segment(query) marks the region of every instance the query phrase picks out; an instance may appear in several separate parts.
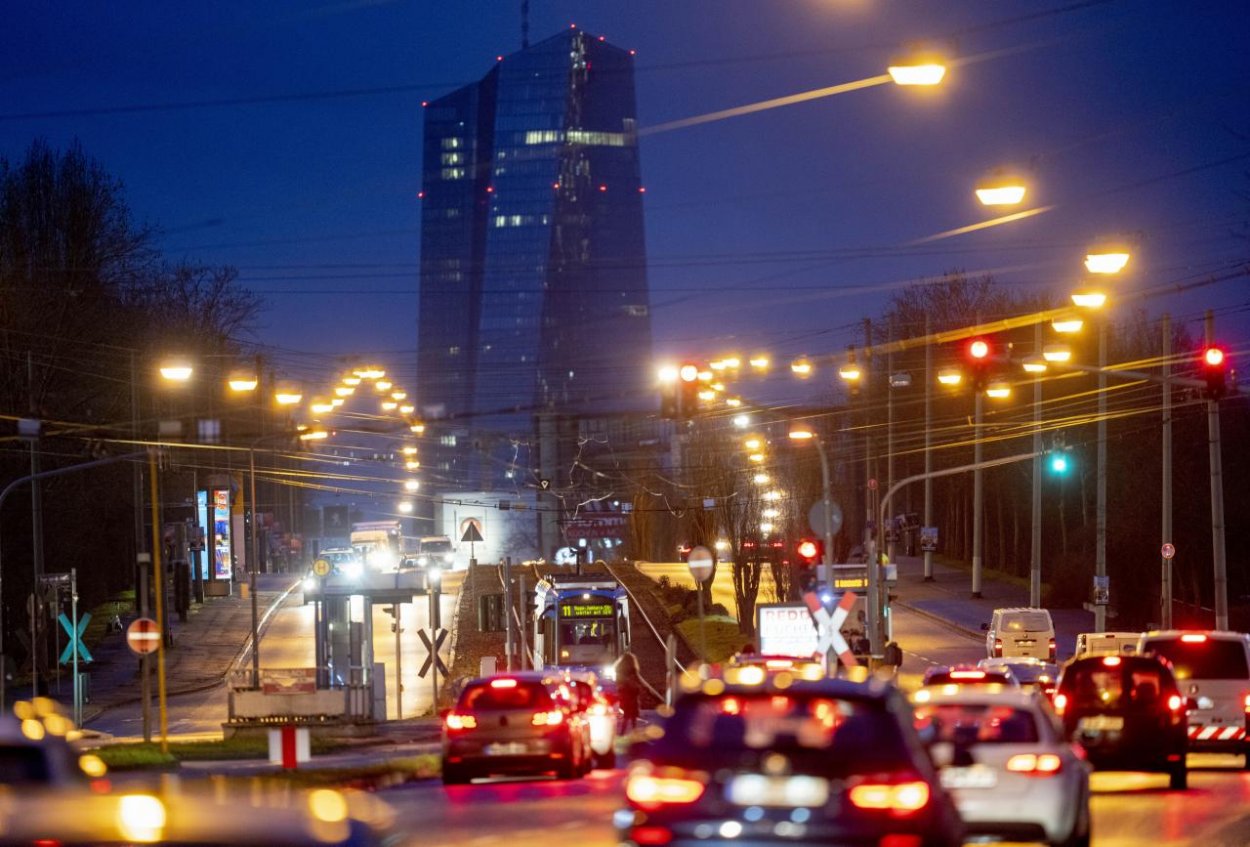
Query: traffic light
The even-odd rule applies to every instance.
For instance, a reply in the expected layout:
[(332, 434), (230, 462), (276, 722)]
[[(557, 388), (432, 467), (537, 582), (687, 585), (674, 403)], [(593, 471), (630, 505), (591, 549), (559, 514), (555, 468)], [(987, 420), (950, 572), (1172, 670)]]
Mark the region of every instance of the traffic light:
[(1202, 360), (1202, 369), (1206, 384), (1204, 396), (1210, 399), (1220, 399), (1227, 391), (1227, 355), (1222, 348), (1215, 346), (1210, 346), (1203, 351)]
[(984, 389), (989, 369), (991, 348), (989, 342), (981, 338), (974, 338), (969, 341), (966, 347), (966, 357), (971, 374), (974, 390), (979, 391)]
[(818, 563), (821, 559), (821, 549), (822, 545), (819, 540), (810, 538), (803, 538), (799, 542), (796, 548), (796, 553), (801, 563), (808, 566)]
[(1066, 475), (1069, 470), (1070, 466), (1066, 452), (1055, 452), (1051, 454), (1049, 462), (1051, 472), (1056, 475)]
[(699, 386), (698, 382), (699, 368), (691, 363), (685, 363), (680, 368), (678, 374), (678, 389), (679, 395), (678, 399), (680, 414), (682, 418), (691, 418), (698, 410), (698, 396)]

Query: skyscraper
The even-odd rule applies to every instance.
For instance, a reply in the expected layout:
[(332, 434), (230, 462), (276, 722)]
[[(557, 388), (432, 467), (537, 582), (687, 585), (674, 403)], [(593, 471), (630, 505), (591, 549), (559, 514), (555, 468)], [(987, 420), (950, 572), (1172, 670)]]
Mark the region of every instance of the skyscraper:
[(526, 456), (534, 438), (536, 414), (590, 414), (639, 409), (651, 405), (651, 342), (632, 55), (578, 29), (570, 29), (500, 60), (483, 79), (427, 104), (425, 111), (417, 401), (443, 447), (427, 466), (433, 486), (487, 488), (518, 485), (533, 466)]

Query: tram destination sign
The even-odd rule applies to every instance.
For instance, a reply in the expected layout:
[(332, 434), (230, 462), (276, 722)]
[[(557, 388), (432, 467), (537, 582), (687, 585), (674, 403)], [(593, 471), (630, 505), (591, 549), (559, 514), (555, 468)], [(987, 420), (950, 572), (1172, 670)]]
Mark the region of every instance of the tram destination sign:
[(603, 602), (567, 602), (560, 604), (560, 614), (562, 618), (614, 617), (614, 604)]

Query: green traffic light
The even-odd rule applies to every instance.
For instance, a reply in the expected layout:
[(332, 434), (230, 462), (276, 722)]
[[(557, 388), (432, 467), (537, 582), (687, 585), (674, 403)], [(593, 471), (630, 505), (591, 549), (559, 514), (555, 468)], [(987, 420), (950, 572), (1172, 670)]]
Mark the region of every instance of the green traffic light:
[(1053, 474), (1066, 474), (1069, 469), (1069, 465), (1067, 457), (1062, 454), (1053, 454), (1050, 460), (1050, 468)]

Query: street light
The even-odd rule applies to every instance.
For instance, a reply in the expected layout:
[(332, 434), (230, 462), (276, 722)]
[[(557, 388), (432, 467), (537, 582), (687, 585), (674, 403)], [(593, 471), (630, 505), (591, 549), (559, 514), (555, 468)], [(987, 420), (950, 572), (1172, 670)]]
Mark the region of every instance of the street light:
[(1064, 334), (1069, 334), (1078, 332), (1084, 327), (1084, 321), (1080, 318), (1060, 318), (1052, 320), (1052, 328), (1057, 332)]
[(178, 359), (163, 363), (159, 366), (159, 372), (164, 379), (174, 382), (185, 382), (189, 381), (194, 372), (193, 366), (185, 360)]
[(1072, 302), (1077, 306), (1082, 308), (1097, 309), (1103, 307), (1107, 300), (1107, 294), (1103, 291), (1091, 289), (1083, 289), (1072, 293), (1071, 298)]
[(252, 392), (256, 390), (259, 384), (259, 379), (257, 374), (253, 371), (239, 369), (231, 372), (227, 383), (232, 392), (243, 393)]
[(1064, 363), (1069, 362), (1072, 358), (1072, 350), (1070, 346), (1066, 344), (1048, 344), (1043, 347), (1043, 357), (1046, 362), (1055, 363)]
[(1090, 249), (1085, 258), (1084, 264), (1088, 272), (1095, 274), (1117, 274), (1125, 268), (1130, 259), (1131, 255), (1127, 248), (1120, 245), (1104, 245)]
[(937, 86), (943, 79), (946, 72), (946, 66), (938, 57), (930, 55), (917, 55), (898, 60), (888, 66), (887, 70), (894, 83), (901, 86)]
[[(790, 429), (789, 436), (793, 441), (814, 443), (817, 449), (820, 461), (822, 474), (822, 506), (824, 518), (823, 532), (824, 540), (824, 552), (822, 564), (825, 570), (824, 576), (827, 583), (832, 584), (832, 560), (833, 542), (831, 481), (827, 456), (822, 440), (807, 424), (795, 424)], [(870, 579), (869, 595), (875, 602), (875, 597), (872, 593), (874, 581)]]
[(801, 378), (808, 378), (813, 372), (813, 367), (810, 361), (805, 356), (801, 356), (792, 362), (790, 366), (792, 373)]
[(978, 200), (985, 206), (1008, 206), (1021, 204), (1026, 194), (1027, 187), (1024, 181), (1019, 177), (999, 170), (979, 184), (975, 191)]

